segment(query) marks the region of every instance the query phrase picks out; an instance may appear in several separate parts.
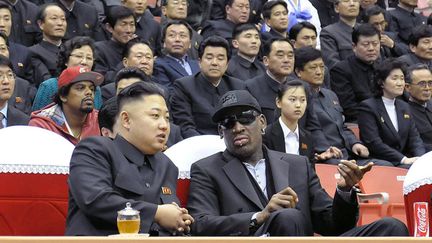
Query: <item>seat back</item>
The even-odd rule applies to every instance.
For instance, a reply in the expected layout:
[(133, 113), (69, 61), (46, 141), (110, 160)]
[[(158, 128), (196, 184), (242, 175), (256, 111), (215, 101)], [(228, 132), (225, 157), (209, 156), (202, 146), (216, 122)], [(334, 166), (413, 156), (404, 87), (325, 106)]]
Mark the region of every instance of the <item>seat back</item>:
[(188, 197), (189, 193), (190, 175), (190, 169), (192, 164), (197, 161), (218, 152), (224, 151), (226, 147), (224, 141), (219, 136), (213, 135), (203, 135), (199, 136), (196, 136), (183, 140), (169, 148), (164, 152), (174, 163), (178, 167), (179, 171), (178, 179), (177, 184), (177, 196), (179, 200), (182, 207), (186, 207)]
[(319, 163), (315, 164), (315, 169), (318, 177), (319, 177), (321, 185), (328, 194), (332, 197), (333, 197), (336, 190), (337, 182), (340, 177), (340, 175), (337, 169), (337, 165), (325, 164), (317, 164)]
[(36, 127), (18, 126), (12, 126), (0, 130), (0, 215), (0, 235), (25, 236), (57, 236), (64, 235), (65, 225), (68, 207), (68, 190), (67, 179), (69, 172), (69, 162), (74, 146), (64, 138), (50, 131)]

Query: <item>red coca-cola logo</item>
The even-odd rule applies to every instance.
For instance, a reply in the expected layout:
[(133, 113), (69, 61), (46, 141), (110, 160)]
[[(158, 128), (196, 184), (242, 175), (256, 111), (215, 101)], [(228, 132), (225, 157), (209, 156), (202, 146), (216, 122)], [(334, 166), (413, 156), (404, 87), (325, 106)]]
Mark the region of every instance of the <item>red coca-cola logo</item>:
[(417, 237), (427, 237), (429, 234), (429, 228), (428, 207), (428, 203), (424, 202), (418, 202), (414, 203), (415, 224), (415, 230), (414, 235)]
[(417, 227), (420, 232), (422, 233), (426, 233), (427, 231), (427, 220), (426, 209), (422, 207), (418, 209), (417, 213), (418, 223)]

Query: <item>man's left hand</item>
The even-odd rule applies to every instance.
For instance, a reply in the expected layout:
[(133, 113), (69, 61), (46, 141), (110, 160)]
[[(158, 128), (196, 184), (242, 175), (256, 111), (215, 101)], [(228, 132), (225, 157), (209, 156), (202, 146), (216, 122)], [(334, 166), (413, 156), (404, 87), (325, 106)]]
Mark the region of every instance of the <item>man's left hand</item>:
[(350, 191), (354, 185), (355, 185), (363, 178), (364, 174), (371, 170), (372, 166), (374, 165), (373, 162), (369, 162), (366, 166), (359, 166), (357, 165), (355, 160), (341, 160), (339, 164), (338, 165), (338, 172), (340, 173), (341, 177), (341, 178), (337, 183), (338, 188), (343, 191)]
[(359, 156), (360, 157), (364, 158), (368, 158), (369, 156), (369, 151), (367, 147), (359, 143), (357, 143), (353, 145), (352, 148), (353, 153)]

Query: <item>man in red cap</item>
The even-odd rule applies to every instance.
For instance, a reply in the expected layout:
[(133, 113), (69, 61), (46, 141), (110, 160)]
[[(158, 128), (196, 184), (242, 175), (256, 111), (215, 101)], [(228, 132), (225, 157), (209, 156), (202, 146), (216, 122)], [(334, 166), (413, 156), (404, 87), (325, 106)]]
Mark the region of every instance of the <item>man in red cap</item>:
[(104, 79), (102, 75), (96, 72), (92, 72), (88, 68), (80, 66), (76, 66), (65, 69), (61, 74), (58, 80), (58, 92), (54, 99), (54, 103), (47, 106), (42, 109), (32, 113), (29, 125), (43, 128), (54, 132), (64, 137), (75, 145), (82, 139), (86, 137), (100, 134), (98, 123), (98, 111), (94, 109), (94, 97), (95, 87), (101, 84)]

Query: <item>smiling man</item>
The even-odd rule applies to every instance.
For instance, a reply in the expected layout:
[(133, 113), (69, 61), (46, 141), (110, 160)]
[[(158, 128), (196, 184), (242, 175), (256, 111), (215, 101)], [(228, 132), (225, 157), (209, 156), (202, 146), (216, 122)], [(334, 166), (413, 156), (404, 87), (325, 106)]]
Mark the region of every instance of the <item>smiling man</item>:
[(100, 134), (97, 118), (98, 116), (98, 111), (94, 109), (94, 97), (95, 87), (99, 85), (103, 82), (103, 76), (97, 72), (92, 72), (87, 68), (80, 66), (76, 66), (65, 69), (61, 74), (58, 80), (58, 92), (53, 103), (40, 110), (36, 111), (31, 114), (31, 118), (29, 125), (43, 128), (54, 132), (62, 136), (75, 145), (83, 138)]

